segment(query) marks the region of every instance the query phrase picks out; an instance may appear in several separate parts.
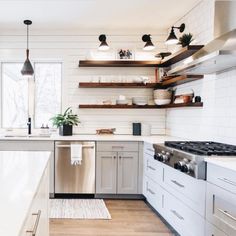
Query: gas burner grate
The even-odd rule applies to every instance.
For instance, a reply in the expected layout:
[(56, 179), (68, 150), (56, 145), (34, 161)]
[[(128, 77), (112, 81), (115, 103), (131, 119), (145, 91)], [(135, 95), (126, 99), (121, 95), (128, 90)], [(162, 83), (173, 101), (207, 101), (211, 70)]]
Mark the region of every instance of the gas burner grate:
[(187, 152), (192, 154), (201, 155), (212, 156), (210, 155), (225, 156), (236, 156), (236, 146), (232, 145), (225, 144), (221, 143), (213, 142), (205, 141), (207, 142), (199, 141), (166, 141), (165, 144), (165, 146), (173, 148)]

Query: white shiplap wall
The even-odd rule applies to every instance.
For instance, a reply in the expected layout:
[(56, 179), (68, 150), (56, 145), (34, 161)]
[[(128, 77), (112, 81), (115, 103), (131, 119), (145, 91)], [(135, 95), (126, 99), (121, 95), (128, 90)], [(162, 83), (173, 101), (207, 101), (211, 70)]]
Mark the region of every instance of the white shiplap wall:
[[(204, 108), (173, 109), (167, 111), (167, 118), (166, 122), (167, 134), (168, 134), (180, 137), (184, 139), (203, 140), (210, 140), (228, 143), (232, 144), (236, 144), (236, 99), (235, 95), (236, 85), (236, 69), (216, 75), (208, 75), (203, 78), (205, 79), (178, 86), (177, 89), (177, 93), (183, 93), (193, 89), (196, 95), (200, 95), (204, 103)], [(193, 33), (197, 42), (205, 44), (206, 43), (213, 39), (213, 24), (214, 0), (204, 0), (190, 12), (180, 20), (177, 24), (181, 22), (188, 22), (187, 32)]]
[[(89, 103), (100, 103), (104, 100), (110, 99), (114, 102), (117, 97), (121, 94), (131, 98), (134, 96), (147, 96), (152, 100), (152, 89), (86, 89), (78, 88), (79, 81), (86, 81), (97, 80), (99, 77), (104, 80), (117, 80), (124, 79), (131, 80), (138, 76), (147, 76), (154, 79), (154, 68), (79, 68), (78, 65), (80, 59), (90, 58), (92, 53), (98, 58), (104, 55), (97, 52), (98, 40), (98, 35), (102, 32), (82, 33), (58, 33), (32, 32), (30, 38), (30, 52), (32, 61), (61, 61), (63, 64), (62, 104), (62, 110), (71, 105), (75, 111), (80, 115), (81, 124), (75, 130), (76, 133), (93, 134), (97, 128), (117, 128), (117, 134), (132, 134), (132, 122), (141, 122), (151, 124), (153, 134), (165, 134), (165, 110), (97, 110), (78, 109), (78, 104)], [(111, 47), (109, 57), (113, 58), (118, 48), (131, 48), (137, 52), (136, 54), (138, 58), (143, 58), (152, 56), (158, 51), (162, 51), (166, 48), (163, 43), (166, 34), (153, 34), (153, 41), (157, 46), (157, 50), (149, 55), (142, 51), (143, 42), (141, 40), (142, 32), (130, 33), (110, 33), (106, 36)], [(1, 32), (0, 39), (0, 61), (23, 61), (25, 56), (25, 32)]]

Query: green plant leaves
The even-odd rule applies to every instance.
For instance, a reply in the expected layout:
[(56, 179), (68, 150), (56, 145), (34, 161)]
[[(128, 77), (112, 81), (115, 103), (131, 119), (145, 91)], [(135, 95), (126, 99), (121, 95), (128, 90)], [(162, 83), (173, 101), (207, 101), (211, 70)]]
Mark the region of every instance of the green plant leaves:
[(50, 119), (51, 121), (52, 119), (53, 126), (56, 126), (57, 128), (63, 125), (70, 125), (74, 126), (73, 125), (77, 126), (80, 122), (77, 114), (72, 114), (72, 108), (70, 107), (68, 108), (67, 108), (63, 114), (58, 114)]

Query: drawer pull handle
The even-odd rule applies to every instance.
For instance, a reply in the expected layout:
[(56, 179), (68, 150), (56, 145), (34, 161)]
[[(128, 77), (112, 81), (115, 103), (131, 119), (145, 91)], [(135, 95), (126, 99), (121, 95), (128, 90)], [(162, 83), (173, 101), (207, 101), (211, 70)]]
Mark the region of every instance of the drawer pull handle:
[(225, 178), (218, 178), (219, 180), (225, 182), (234, 186), (236, 186), (236, 182), (229, 180)]
[(186, 187), (175, 180), (172, 180), (170, 181), (179, 187), (183, 188)]
[(154, 192), (150, 189), (149, 188), (147, 189), (148, 191), (149, 192), (153, 195), (155, 195), (155, 192)]
[(118, 148), (123, 149), (125, 147), (121, 146), (112, 146), (112, 149)]
[(171, 210), (171, 211), (175, 216), (181, 220), (184, 220), (184, 218), (174, 210)]
[(33, 235), (31, 236), (36, 236), (38, 226), (41, 214), (41, 210), (40, 210), (36, 213), (31, 214), (34, 216), (37, 216), (36, 219), (33, 229), (34, 230), (27, 230), (26, 233), (30, 233)]
[(156, 169), (151, 166), (148, 165), (147, 168), (152, 169), (150, 170), (156, 171)]
[(231, 219), (235, 221), (236, 221), (236, 218), (230, 214), (226, 211), (219, 208), (216, 209)]

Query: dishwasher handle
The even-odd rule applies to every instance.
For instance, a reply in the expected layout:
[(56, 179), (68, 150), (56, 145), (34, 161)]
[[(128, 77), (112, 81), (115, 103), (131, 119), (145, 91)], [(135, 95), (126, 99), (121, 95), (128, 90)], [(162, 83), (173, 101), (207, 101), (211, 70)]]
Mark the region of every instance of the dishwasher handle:
[[(57, 148), (69, 148), (72, 146), (68, 145), (56, 145)], [(82, 148), (94, 148), (94, 145), (82, 145)]]

